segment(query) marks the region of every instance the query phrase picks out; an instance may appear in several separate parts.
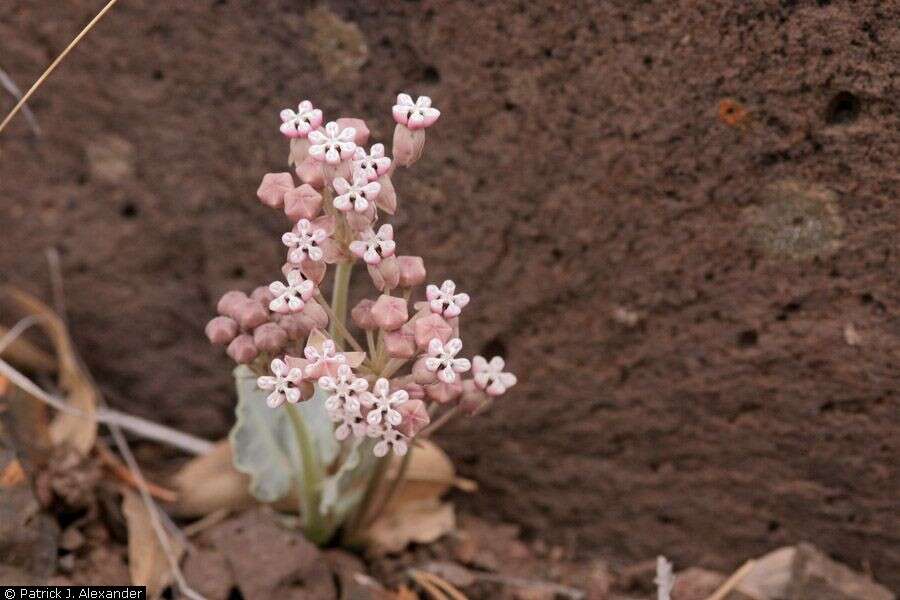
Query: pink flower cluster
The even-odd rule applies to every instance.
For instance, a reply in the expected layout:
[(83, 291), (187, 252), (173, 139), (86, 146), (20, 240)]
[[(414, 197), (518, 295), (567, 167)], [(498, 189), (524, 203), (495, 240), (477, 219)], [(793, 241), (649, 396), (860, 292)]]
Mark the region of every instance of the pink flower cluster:
[[(290, 160), (295, 172), (269, 173), (263, 179), (256, 194), (263, 204), (283, 211), (294, 226), (281, 237), (287, 253), (282, 271), (286, 279), (255, 290), (251, 296), (229, 291), (218, 304), (219, 314), (206, 328), (211, 342), (228, 346), (228, 354), (238, 362), (250, 364), (259, 374), (258, 387), (269, 392), (267, 403), (273, 408), (311, 398), (316, 386), (327, 394), (325, 407), (334, 424), (337, 440), (374, 438), (374, 455), (406, 454), (411, 439), (439, 412), (472, 414), (517, 383), (501, 357), (465, 359), (460, 334), (460, 315), (471, 300), (450, 280), (426, 286), (426, 270), (421, 256), (398, 255), (393, 226), (377, 223), (382, 214), (395, 214), (398, 199), (391, 178), (398, 166), (409, 166), (421, 158), (426, 131), (441, 115), (428, 98), (400, 94), (392, 111), (395, 122), (392, 157), (386, 156), (384, 144), (376, 143), (366, 150), (370, 130), (361, 119), (341, 119), (324, 123), (323, 114), (308, 101), (281, 112), (281, 132), (291, 140)], [(346, 271), (357, 261), (364, 265), (379, 296), (357, 302), (347, 323), (337, 306), (346, 306), (346, 292), (334, 278), (334, 306), (330, 306), (319, 291), (330, 264)], [(352, 332), (364, 336), (365, 350)], [(419, 289), (421, 301), (412, 301)], [(323, 332), (330, 323), (331, 336)]]

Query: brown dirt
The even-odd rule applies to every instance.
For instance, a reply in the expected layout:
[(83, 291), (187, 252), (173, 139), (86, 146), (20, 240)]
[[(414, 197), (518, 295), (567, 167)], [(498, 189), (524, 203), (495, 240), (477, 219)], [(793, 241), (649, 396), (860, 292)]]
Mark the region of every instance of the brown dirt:
[[(209, 436), (222, 435), (230, 424), (229, 363), (206, 344), (202, 331), (218, 295), (230, 287), (252, 288), (277, 273), (283, 220), (253, 200), (262, 173), (282, 168), (287, 149), (274, 124), (278, 109), (309, 95), (328, 113), (367, 116), (376, 139), (389, 137), (391, 96), (401, 89), (430, 94), (444, 112), (419, 166), (396, 182), (401, 199), (399, 247), (426, 256), (434, 278), (453, 277), (476, 296), (466, 325), (469, 350), (506, 353), (522, 384), (493, 413), (448, 431), (441, 439), (483, 492), (465, 501), (476, 513), (519, 521), (527, 531), (570, 544), (581, 552), (643, 559), (664, 551), (677, 562), (725, 569), (777, 545), (808, 539), (855, 568), (865, 565), (894, 588), (900, 587), (900, 522), (897, 518), (900, 355), (897, 157), (900, 153), (900, 4), (887, 0), (515, 2), (327, 2), (334, 15), (308, 12), (308, 2), (122, 2), (46, 84), (32, 104), (46, 135), (34, 141), (21, 117), (0, 139), (0, 268), (7, 279), (48, 295), (45, 249), (52, 244), (62, 252), (69, 314), (80, 349), (115, 404)], [(24, 88), (100, 6), (98, 2), (12, 2), (0, 6), (0, 65)]]

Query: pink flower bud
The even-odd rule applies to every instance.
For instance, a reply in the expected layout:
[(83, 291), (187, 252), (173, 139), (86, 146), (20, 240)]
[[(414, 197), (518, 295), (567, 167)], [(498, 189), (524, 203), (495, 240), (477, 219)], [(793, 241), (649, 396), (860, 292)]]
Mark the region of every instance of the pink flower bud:
[(322, 208), (323, 200), (321, 194), (308, 184), (304, 184), (287, 192), (284, 197), (284, 207), (285, 213), (291, 221), (295, 223), (302, 219), (313, 220), (318, 216)]
[(305, 304), (303, 311), (300, 313), (312, 321), (314, 325), (314, 329), (326, 329), (329, 323), (329, 317), (323, 308), (315, 301), (311, 300)]
[(370, 299), (363, 299), (351, 310), (351, 317), (356, 326), (363, 330), (374, 330), (378, 328), (378, 326), (374, 320), (371, 313), (374, 302)]
[(325, 182), (323, 175), (321, 164), (311, 157), (308, 157), (296, 166), (295, 171), (300, 181), (311, 186), (317, 190), (323, 190)]
[(402, 124), (397, 124), (394, 131), (393, 144), (393, 163), (401, 166), (408, 167), (415, 163), (422, 155), (426, 137), (424, 129), (411, 130)]
[(402, 421), (399, 430), (405, 435), (409, 437), (413, 437), (422, 429), (430, 423), (430, 418), (425, 404), (422, 400), (414, 399), (410, 399), (399, 406), (397, 410), (402, 416)]
[(290, 341), (301, 341), (305, 340), (311, 331), (317, 327), (317, 323), (310, 317), (301, 313), (294, 313), (296, 314), (279, 315), (277, 323), (285, 332)]
[(425, 396), (425, 391), (423, 386), (414, 382), (410, 382), (402, 386), (401, 385), (402, 389), (406, 390), (408, 394), (410, 399), (424, 400)]
[(490, 397), (476, 385), (473, 380), (467, 380), (463, 382), (463, 389), (459, 403), (460, 410), (467, 415), (472, 416), (484, 410), (492, 401)]
[(372, 308), (372, 317), (378, 326), (385, 331), (392, 331), (401, 327), (409, 318), (407, 307), (407, 302), (402, 298), (385, 295), (381, 295), (374, 304)]
[(275, 297), (270, 290), (268, 286), (260, 286), (255, 288), (251, 294), (250, 293), (250, 298), (259, 302), (265, 306), (269, 305)]
[(437, 314), (429, 314), (431, 315), (417, 319), (414, 325), (414, 333), (417, 346), (423, 351), (427, 350), (432, 339), (438, 339), (443, 343), (448, 341), (451, 337), (453, 333), (453, 328), (444, 318)]
[(395, 214), (397, 207), (397, 199), (396, 192), (389, 174), (386, 174), (379, 177), (376, 181), (380, 184), (381, 188), (378, 196), (375, 201), (376, 207), (391, 215)]
[(228, 292), (227, 292), (222, 296), (217, 305), (217, 312), (222, 315), (228, 316), (237, 319), (238, 309), (248, 298), (244, 292), (233, 290)]
[(284, 173), (269, 173), (265, 175), (257, 191), (257, 195), (262, 203), (273, 208), (279, 208), (283, 206), (285, 193), (294, 188), (294, 184), (293, 179), (290, 173), (282, 172)]
[(398, 286), (400, 276), (399, 265), (396, 257), (392, 256), (383, 258), (378, 265), (368, 265), (368, 270), (373, 283), (378, 290), (383, 292), (386, 289), (394, 289)]
[(440, 404), (446, 404), (454, 401), (460, 397), (463, 387), (461, 378), (457, 377), (453, 382), (439, 381), (435, 383), (425, 385), (425, 391), (428, 398)]
[(370, 204), (366, 210), (362, 212), (351, 211), (346, 214), (347, 223), (352, 230), (357, 233), (365, 231), (371, 228), (375, 222), (377, 216), (375, 204)]
[(437, 375), (432, 371), (428, 370), (425, 364), (427, 357), (420, 357), (413, 365), (411, 372), (415, 383), (421, 385), (428, 385), (437, 382)]
[(400, 271), (399, 286), (403, 288), (409, 288), (421, 285), (426, 279), (426, 271), (422, 257), (416, 256), (397, 256)]
[(249, 331), (260, 325), (268, 320), (268, 311), (259, 301), (248, 298), (239, 305), (236, 310), (235, 318), (242, 330)]
[(323, 261), (318, 262), (309, 260), (305, 260), (300, 263), (300, 270), (306, 277), (314, 282), (318, 286), (323, 280), (325, 276), (327, 268), (327, 264)]
[(234, 338), (227, 348), (226, 352), (234, 361), (241, 364), (245, 364), (251, 362), (257, 357), (259, 353), (254, 343), (252, 335), (247, 334), (242, 334)]
[(258, 350), (273, 355), (280, 353), (286, 345), (288, 341), (288, 334), (283, 328), (274, 323), (264, 323), (256, 328), (253, 333), (253, 341)]
[(368, 141), (370, 135), (370, 131), (364, 120), (357, 118), (347, 118), (346, 117), (337, 119), (338, 128), (344, 129), (349, 127), (355, 129), (354, 143), (358, 146), (365, 145)]
[(398, 330), (390, 331), (383, 336), (386, 351), (390, 357), (395, 358), (409, 359), (416, 355), (417, 351), (414, 334), (402, 327)]
[(226, 316), (218, 316), (209, 321), (205, 329), (205, 333), (212, 344), (217, 345), (224, 345), (229, 343), (238, 335), (238, 325), (234, 320)]

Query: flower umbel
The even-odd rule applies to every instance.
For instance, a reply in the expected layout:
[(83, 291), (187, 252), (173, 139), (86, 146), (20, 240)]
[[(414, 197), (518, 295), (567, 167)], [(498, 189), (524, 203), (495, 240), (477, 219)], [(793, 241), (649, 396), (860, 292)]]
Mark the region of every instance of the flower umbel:
[(270, 365), (270, 370), (273, 376), (262, 376), (257, 379), (257, 385), (261, 390), (272, 391), (267, 398), (267, 405), (272, 408), (277, 408), (286, 400), (290, 403), (298, 403), (301, 397), (301, 391), (295, 386), (302, 378), (302, 372), (296, 368), (288, 368), (285, 362), (279, 359), (274, 359)]
[(469, 359), (455, 357), (462, 350), (462, 341), (458, 338), (450, 339), (445, 345), (440, 339), (434, 338), (429, 342), (428, 351), (429, 357), (425, 359), (425, 366), (428, 371), (435, 372), (440, 380), (446, 383), (452, 383), (456, 381), (458, 373), (464, 373), (472, 367)]

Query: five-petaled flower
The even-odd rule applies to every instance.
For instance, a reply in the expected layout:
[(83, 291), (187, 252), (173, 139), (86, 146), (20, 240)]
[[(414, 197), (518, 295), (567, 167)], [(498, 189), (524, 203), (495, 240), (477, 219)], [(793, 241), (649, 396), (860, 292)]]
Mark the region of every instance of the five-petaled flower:
[(391, 159), (385, 156), (385, 149), (384, 145), (380, 143), (376, 143), (371, 148), (368, 155), (363, 148), (359, 147), (355, 150), (353, 161), (353, 167), (363, 172), (369, 181), (374, 181), (389, 171), (391, 164)]
[(380, 183), (374, 181), (370, 182), (363, 172), (356, 171), (353, 176), (353, 181), (352, 185), (344, 177), (339, 177), (333, 180), (333, 187), (337, 195), (333, 202), (335, 208), (343, 212), (347, 212), (351, 210), (361, 213), (365, 212), (378, 195), (381, 189)]
[(373, 449), (374, 455), (380, 458), (386, 456), (389, 451), (393, 450), (394, 454), (398, 456), (404, 456), (408, 450), (408, 438), (398, 430), (382, 424), (370, 424), (368, 427), (368, 436), (374, 438), (382, 438), (375, 445)]
[(290, 138), (305, 138), (310, 133), (321, 126), (323, 119), (323, 114), (321, 110), (315, 109), (310, 101), (305, 100), (300, 103), (296, 112), (291, 109), (285, 109), (281, 111), (280, 116), (283, 123), (280, 127), (280, 131), (286, 136)]
[(517, 383), (517, 379), (515, 375), (509, 372), (504, 372), (505, 362), (502, 357), (496, 356), (489, 361), (481, 356), (474, 356), (472, 363), (473, 378), (476, 385), (490, 395), (495, 396), (502, 395), (509, 388), (513, 386)]
[(301, 392), (295, 385), (301, 380), (302, 374), (299, 368), (289, 368), (285, 362), (276, 358), (270, 363), (270, 370), (274, 376), (262, 376), (257, 379), (257, 385), (261, 390), (272, 391), (267, 398), (267, 405), (272, 408), (277, 408), (286, 400), (290, 403), (297, 403), (301, 398)]
[(380, 227), (376, 233), (371, 229), (366, 230), (360, 234), (361, 239), (350, 243), (349, 248), (352, 253), (363, 260), (368, 264), (378, 265), (384, 257), (394, 256), (396, 245), (393, 239), (393, 227), (389, 224), (385, 224)]
[(304, 369), (303, 376), (308, 379), (316, 379), (327, 375), (333, 377), (337, 375), (340, 366), (348, 362), (344, 354), (337, 351), (334, 341), (330, 339), (326, 339), (322, 344), (321, 351), (311, 345), (307, 345), (304, 350), (304, 355), (308, 362)]
[(341, 128), (337, 123), (332, 121), (326, 124), (324, 131), (318, 130), (309, 131), (308, 138), (310, 144), (309, 155), (319, 162), (325, 162), (334, 166), (344, 160), (352, 158), (356, 147), (354, 140), (357, 131), (352, 127)]
[(398, 124), (404, 125), (411, 130), (427, 128), (435, 122), (440, 116), (440, 112), (431, 106), (431, 98), (427, 96), (420, 96), (414, 103), (410, 95), (402, 93), (397, 96), (397, 104), (393, 106), (392, 112), (395, 120)]
[(368, 390), (368, 381), (355, 375), (349, 365), (342, 364), (338, 368), (335, 376), (326, 375), (319, 378), (318, 383), (321, 388), (332, 393), (325, 401), (325, 407), (330, 413), (343, 412), (354, 412), (359, 413), (361, 401), (360, 395)]
[(445, 280), (439, 289), (436, 285), (428, 285), (426, 289), (426, 296), (432, 312), (442, 315), (447, 318), (452, 318), (458, 316), (463, 308), (468, 304), (470, 299), (468, 294), (462, 293), (455, 294), (456, 285), (452, 280)]
[(299, 219), (293, 231), (283, 234), (282, 239), (283, 244), (289, 248), (288, 261), (295, 264), (301, 264), (306, 257), (315, 262), (321, 261), (324, 255), (320, 245), (329, 235), (324, 229), (316, 228), (308, 219)]
[(404, 390), (397, 390), (391, 393), (389, 389), (389, 380), (380, 377), (375, 383), (372, 392), (366, 393), (362, 399), (363, 404), (370, 409), (367, 415), (368, 424), (375, 425), (383, 423), (391, 427), (399, 426), (403, 418), (401, 414), (396, 408), (406, 402), (409, 398), (408, 392)]
[(271, 311), (281, 313), (291, 313), (303, 310), (305, 303), (313, 296), (315, 289), (315, 284), (304, 276), (300, 270), (292, 269), (286, 275), (287, 284), (280, 281), (276, 281), (270, 284), (268, 289), (276, 297), (268, 304)]
[(336, 428), (334, 432), (335, 437), (338, 441), (342, 441), (348, 438), (351, 434), (358, 438), (363, 437), (367, 434), (368, 426), (365, 417), (362, 416), (359, 410), (353, 411), (345, 410), (330, 412), (331, 420), (336, 423), (340, 423)]
[(462, 348), (462, 341), (458, 338), (453, 338), (443, 344), (439, 338), (435, 338), (430, 341), (428, 348), (428, 356), (424, 363), (427, 370), (436, 373), (439, 379), (448, 384), (456, 381), (458, 373), (468, 372), (471, 366), (470, 360), (463, 358), (455, 358)]

